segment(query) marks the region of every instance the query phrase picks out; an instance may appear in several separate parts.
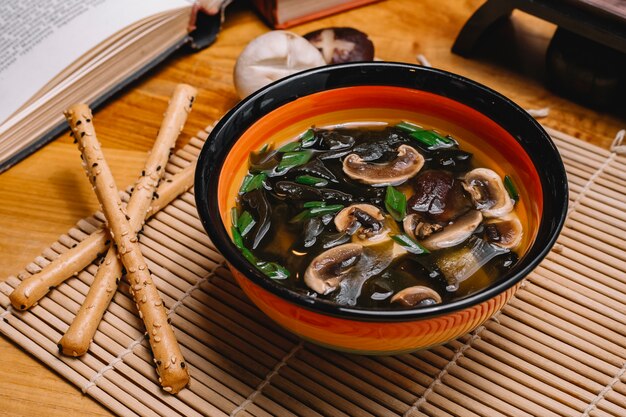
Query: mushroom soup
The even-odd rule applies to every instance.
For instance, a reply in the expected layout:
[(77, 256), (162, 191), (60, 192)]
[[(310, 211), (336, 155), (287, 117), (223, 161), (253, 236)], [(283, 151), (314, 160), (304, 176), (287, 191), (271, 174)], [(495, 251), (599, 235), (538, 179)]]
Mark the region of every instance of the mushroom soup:
[(485, 288), (515, 264), (525, 228), (522, 204), (511, 178), (500, 175), (451, 136), (407, 122), (310, 128), (294, 140), (277, 149), (266, 146), (250, 155), (248, 172), (240, 188), (236, 206), (231, 211), (233, 241), (248, 260), (269, 277), (293, 289), (340, 304), (372, 308), (404, 308), (436, 304), (460, 298)]

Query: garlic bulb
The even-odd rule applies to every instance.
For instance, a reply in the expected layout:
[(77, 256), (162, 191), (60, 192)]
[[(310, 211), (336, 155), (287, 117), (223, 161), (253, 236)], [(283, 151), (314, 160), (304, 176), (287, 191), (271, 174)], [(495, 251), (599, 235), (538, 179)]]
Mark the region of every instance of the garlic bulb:
[(244, 49), (237, 59), (234, 71), (234, 79), (237, 92), (241, 98), (245, 97), (264, 86), (286, 76), (307, 69), (327, 64), (320, 51), (301, 36), (285, 31), (270, 31), (252, 40)]

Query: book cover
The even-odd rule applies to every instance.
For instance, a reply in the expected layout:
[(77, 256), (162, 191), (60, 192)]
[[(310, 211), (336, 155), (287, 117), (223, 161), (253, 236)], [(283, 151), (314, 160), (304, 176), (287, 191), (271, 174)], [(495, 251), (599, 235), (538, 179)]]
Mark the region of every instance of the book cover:
[(252, 0), (252, 2), (258, 12), (273, 29), (285, 29), (293, 26), (358, 7), (377, 2), (382, 0), (349, 0), (327, 1), (313, 1), (309, 0), (305, 1), (291, 2), (288, 12), (283, 13), (281, 9), (287, 2), (283, 0)]

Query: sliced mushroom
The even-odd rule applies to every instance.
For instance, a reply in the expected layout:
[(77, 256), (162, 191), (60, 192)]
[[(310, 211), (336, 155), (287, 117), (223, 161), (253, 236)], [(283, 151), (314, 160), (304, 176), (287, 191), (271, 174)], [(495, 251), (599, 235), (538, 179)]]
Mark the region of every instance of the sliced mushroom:
[(501, 217), (508, 213), (513, 209), (514, 203), (510, 197), (499, 175), (492, 170), (485, 168), (477, 168), (467, 173), (464, 178), (463, 182), (463, 186), (470, 196), (476, 208), (482, 212), (485, 217)]
[(446, 226), (440, 231), (419, 242), (430, 251), (432, 251), (455, 246), (467, 240), (481, 223), (483, 218), (482, 213), (476, 210), (473, 210), (458, 218), (453, 222)]
[(354, 204), (342, 209), (335, 217), (334, 222), (338, 231), (342, 232), (346, 232), (351, 235), (358, 230), (371, 236), (377, 234), (382, 228), (385, 217), (382, 211), (378, 208), (369, 204)]
[(349, 177), (362, 183), (375, 186), (398, 185), (417, 174), (424, 164), (424, 157), (417, 150), (410, 146), (406, 145), (400, 145), (397, 150), (397, 157), (391, 161), (384, 163), (369, 163), (365, 161), (358, 154), (350, 154), (344, 159), (343, 166), (343, 170)]
[(337, 289), (341, 281), (351, 268), (354, 267), (359, 260), (363, 252), (363, 248), (360, 244), (350, 243), (334, 247), (322, 253), (313, 259), (304, 274), (304, 281), (306, 285), (314, 291), (320, 294), (325, 295), (330, 293)]
[(406, 216), (403, 220), (403, 228), (406, 234), (412, 238), (418, 240), (424, 239), (443, 228), (444, 227), (437, 223), (431, 223), (427, 221), (419, 214), (414, 213)]
[(436, 304), (440, 304), (442, 301), (441, 297), (437, 292), (430, 288), (425, 286), (413, 286), (411, 287), (405, 288), (397, 293), (391, 298), (391, 302), (400, 304), (407, 307), (424, 306)]
[(508, 249), (514, 249), (518, 247), (521, 242), (523, 231), (521, 222), (515, 213), (511, 212), (501, 218), (491, 219), (485, 222), (485, 234), (488, 241), (500, 247)]
[(395, 222), (390, 217), (386, 216), (378, 207), (368, 204), (354, 204), (341, 210), (335, 217), (335, 225), (338, 231), (343, 232), (352, 236), (352, 242), (357, 243), (363, 246), (368, 246), (384, 242), (390, 239), (389, 235), (398, 232), (398, 228)]

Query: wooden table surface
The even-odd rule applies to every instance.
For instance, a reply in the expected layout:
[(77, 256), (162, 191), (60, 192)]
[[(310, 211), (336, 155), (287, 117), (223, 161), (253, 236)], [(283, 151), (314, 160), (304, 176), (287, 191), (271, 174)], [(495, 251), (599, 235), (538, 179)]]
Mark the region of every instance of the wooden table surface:
[[(461, 74), (494, 88), (526, 108), (551, 107), (550, 116), (541, 121), (546, 125), (607, 148), (616, 132), (626, 125), (626, 118), (590, 110), (552, 94), (542, 85), (544, 52), (556, 27), (531, 17), (516, 13), (509, 24), (502, 27), (496, 36), (490, 37), (490, 48), (476, 59), (468, 60), (452, 54), (450, 48), (462, 25), (480, 4), (482, 0), (421, 0), (389, 0), (295, 27), (293, 31), (300, 34), (326, 26), (351, 26), (368, 33), (376, 48), (376, 55), (379, 59), (416, 63), (416, 54), (425, 55), (433, 66)], [(136, 177), (152, 144), (169, 96), (177, 82), (185, 82), (198, 87), (199, 95), (179, 144), (218, 118), (238, 101), (232, 82), (232, 72), (236, 58), (247, 42), (268, 29), (244, 0), (238, 0), (228, 9), (225, 24), (217, 42), (206, 50), (193, 54), (180, 51), (96, 112), (95, 121), (103, 148), (120, 187), (130, 184)], [(83, 217), (97, 210), (97, 202), (80, 166), (78, 150), (65, 133), (53, 142), (4, 173), (0, 177), (0, 278), (16, 273)], [(32, 416), (45, 412), (47, 417), (110, 415), (107, 410), (4, 337), (0, 341), (0, 416)]]

